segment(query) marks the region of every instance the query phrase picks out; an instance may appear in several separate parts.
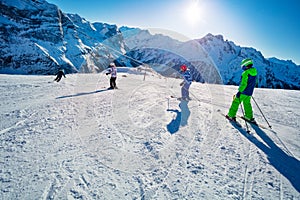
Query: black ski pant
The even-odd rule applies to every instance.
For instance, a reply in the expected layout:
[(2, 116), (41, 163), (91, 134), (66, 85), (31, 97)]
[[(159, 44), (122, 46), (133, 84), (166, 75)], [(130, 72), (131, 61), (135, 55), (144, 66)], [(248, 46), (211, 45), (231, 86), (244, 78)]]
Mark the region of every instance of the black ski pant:
[(59, 75), (55, 78), (54, 82), (55, 81), (59, 82), (61, 80), (62, 76), (63, 75)]
[(116, 79), (118, 78), (114, 77), (111, 77), (110, 80), (110, 87), (114, 89), (116, 88)]

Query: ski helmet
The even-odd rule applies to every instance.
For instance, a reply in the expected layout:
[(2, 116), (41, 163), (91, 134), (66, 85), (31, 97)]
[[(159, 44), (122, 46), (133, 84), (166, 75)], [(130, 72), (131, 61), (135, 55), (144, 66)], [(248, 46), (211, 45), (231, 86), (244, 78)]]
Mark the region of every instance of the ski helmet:
[(241, 63), (241, 68), (246, 67), (250, 66), (248, 65), (253, 65), (253, 63), (252, 59), (248, 58), (247, 59), (243, 59)]
[(186, 65), (182, 65), (180, 68), (180, 70), (185, 71), (187, 70), (187, 66)]

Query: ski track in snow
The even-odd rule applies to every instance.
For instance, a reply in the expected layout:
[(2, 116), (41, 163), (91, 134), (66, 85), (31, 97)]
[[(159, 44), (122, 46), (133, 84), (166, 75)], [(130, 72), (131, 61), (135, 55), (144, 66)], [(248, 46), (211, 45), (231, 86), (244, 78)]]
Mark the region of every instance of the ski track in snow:
[[(226, 114), (237, 88), (233, 86), (227, 86), (193, 83), (190, 90), (192, 100), (187, 104), (169, 96), (180, 96), (180, 80), (161, 77), (150, 73), (143, 82), (144, 77), (140, 75), (120, 73), (117, 82), (120, 89), (114, 90), (107, 90), (109, 79), (103, 74), (83, 74), (69, 75), (58, 83), (52, 81), (50, 76), (18, 76), (0, 75), (1, 104), (0, 149), (2, 159), (0, 163), (0, 199), (300, 199), (298, 175), (300, 154), (299, 145), (299, 91), (256, 89), (255, 96), (273, 126), (273, 130), (258, 129), (249, 125), (251, 135), (243, 129), (235, 129), (220, 113)], [(253, 103), (254, 112), (258, 121), (264, 123), (263, 119)]]

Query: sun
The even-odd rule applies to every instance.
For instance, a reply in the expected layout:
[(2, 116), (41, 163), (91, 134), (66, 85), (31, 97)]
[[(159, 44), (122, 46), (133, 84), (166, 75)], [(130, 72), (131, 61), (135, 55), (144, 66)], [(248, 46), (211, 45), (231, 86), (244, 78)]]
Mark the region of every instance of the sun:
[(185, 17), (188, 23), (192, 25), (194, 25), (198, 23), (199, 21), (200, 23), (201, 18), (201, 14), (202, 14), (200, 5), (198, 0), (195, 0), (191, 2), (186, 8), (185, 13)]

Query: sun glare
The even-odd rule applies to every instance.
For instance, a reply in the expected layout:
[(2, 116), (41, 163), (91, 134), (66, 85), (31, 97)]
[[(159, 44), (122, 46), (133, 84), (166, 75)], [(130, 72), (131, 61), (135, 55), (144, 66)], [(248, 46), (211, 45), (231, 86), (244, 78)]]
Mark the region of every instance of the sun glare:
[(194, 25), (200, 21), (201, 19), (201, 9), (199, 3), (199, 1), (197, 0), (195, 0), (191, 2), (187, 7), (185, 13), (185, 17), (188, 23), (192, 25)]

